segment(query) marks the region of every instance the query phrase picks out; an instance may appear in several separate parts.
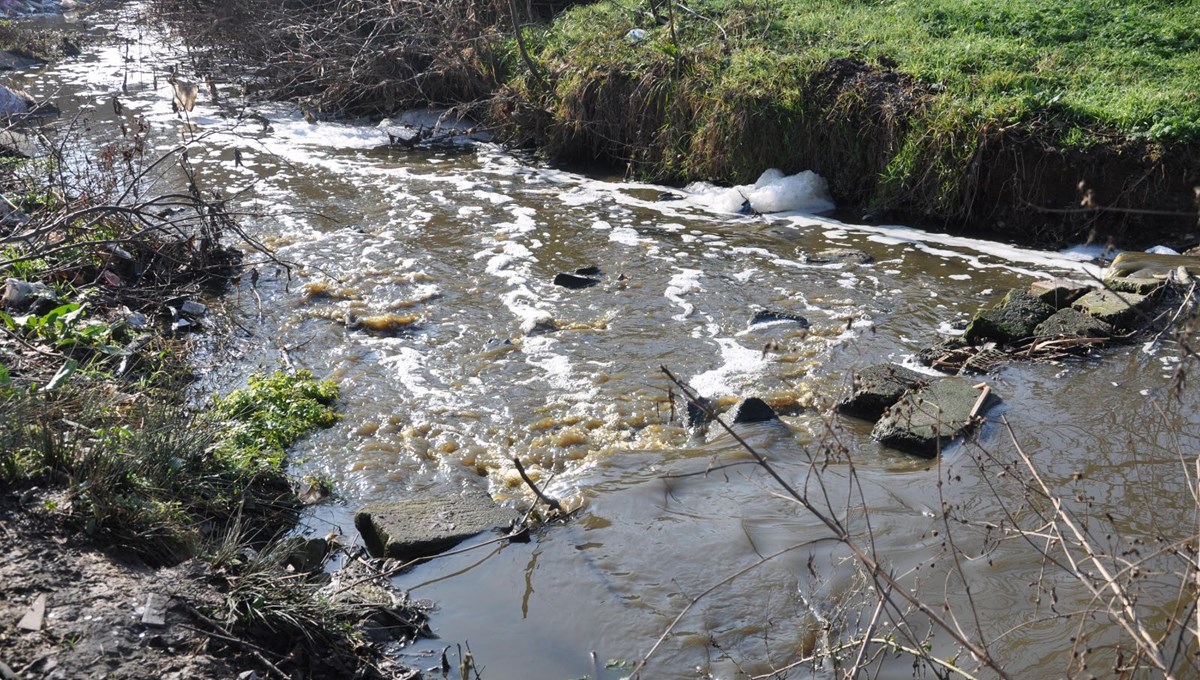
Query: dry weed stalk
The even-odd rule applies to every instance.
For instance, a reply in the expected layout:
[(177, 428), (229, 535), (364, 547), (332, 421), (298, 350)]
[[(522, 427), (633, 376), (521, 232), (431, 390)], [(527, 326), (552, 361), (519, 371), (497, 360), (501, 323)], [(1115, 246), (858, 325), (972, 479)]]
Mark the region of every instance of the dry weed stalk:
[[(819, 473), (807, 479), (816, 481), (816, 487), (810, 490), (808, 481), (801, 491), (785, 480), (768, 460), (707, 406), (691, 387), (674, 376), (665, 366), (663, 372), (691, 403), (708, 412), (712, 419), (744, 449), (783, 491), (780, 497), (797, 503), (826, 527), (835, 541), (845, 547), (866, 575), (882, 613), (892, 622), (895, 631), (907, 640), (900, 647), (917, 653), (918, 658), (933, 666), (949, 667), (959, 674), (970, 678), (970, 672), (945, 659), (936, 659), (928, 647), (931, 631), (923, 634), (915, 628), (913, 615), (918, 612), (935, 628), (947, 634), (983, 668), (1006, 680), (1009, 676), (999, 661), (991, 655), (977, 618), (975, 633), (964, 630), (952, 611), (940, 612), (921, 598), (915, 590), (903, 584), (898, 576), (878, 559), (868, 512), (864, 514), (867, 523), (866, 542), (860, 542), (837, 512), (835, 504)], [(803, 543), (764, 558), (732, 575), (692, 600), (687, 609), (709, 593), (779, 555), (808, 543)], [(655, 644), (634, 667), (631, 677), (639, 678), (651, 657), (685, 613), (686, 608), (663, 633)], [(869, 510), (851, 459), (847, 454), (853, 491), (864, 510)], [(859, 662), (867, 657), (866, 647), (872, 636), (866, 636), (860, 643)], [(964, 585), (968, 580), (960, 564), (956, 564), (957, 575)], [(818, 470), (817, 459), (805, 449), (814, 470)], [(851, 675), (862, 668), (856, 664)], [(852, 499), (847, 497), (847, 510)]]
[[(908, 655), (938, 676), (976, 677), (982, 671), (1000, 678), (1010, 677), (1005, 667), (1012, 661), (993, 654), (995, 644), (1026, 624), (1061, 621), (1073, 626), (1072, 648), (1061, 672), (1084, 676), (1099, 650), (1110, 654), (1114, 677), (1191, 677), (1200, 670), (1194, 654), (1200, 646), (1196, 575), (1200, 570), (1200, 510), (1183, 537), (1156, 537), (1160, 547), (1152, 551), (1104, 549), (1096, 534), (1120, 535), (1110, 512), (1100, 517), (1081, 517), (1070, 507), (1068, 489), (1055, 486), (1021, 445), (1006, 417), (1000, 420), (1016, 452), (1012, 460), (1003, 460), (976, 441), (967, 444), (973, 451), (972, 460), (999, 506), (1003, 518), (973, 521), (957, 516), (943, 492), (943, 472), (940, 455), (937, 460), (937, 489), (944, 554), (948, 559), (944, 602), (933, 602), (917, 583), (906, 583), (915, 572), (896, 574), (878, 559), (867, 502), (848, 451), (839, 445), (824, 452), (849, 465), (850, 494), (839, 508), (822, 477), (822, 460), (805, 448), (813, 473), (800, 489), (794, 486), (721, 418), (713, 418), (783, 490), (776, 496), (797, 503), (827, 527), (833, 540), (845, 547), (865, 579), (870, 597), (858, 605), (871, 612), (864, 625), (856, 626), (843, 615), (843, 629), (808, 654), (761, 677), (782, 677), (802, 665), (830, 663), (840, 677), (859, 677), (888, 653)], [(1011, 630), (997, 632), (982, 617), (965, 563), (990, 557), (1001, 543), (1015, 540), (1032, 548), (1041, 568), (1038, 587), (1052, 598), (1051, 611)], [(649, 660), (695, 603), (770, 560), (813, 542), (808, 541), (767, 556), (723, 579), (688, 602), (636, 666), (631, 677), (641, 677)], [(933, 631), (944, 632), (973, 659), (974, 668), (932, 653)], [(1186, 474), (1188, 493), (1200, 509), (1200, 457), (1179, 450), (1179, 461)], [(1185, 355), (1198, 325), (1195, 309), (1175, 332)], [(1083, 604), (1073, 609), (1061, 609), (1060, 592), (1070, 582), (1082, 587)], [(706, 407), (693, 391), (664, 368), (669, 379), (696, 407)], [(860, 512), (866, 524), (861, 536), (852, 533), (845, 519), (852, 509)], [(963, 530), (979, 530), (977, 555), (961, 544)], [(1149, 587), (1174, 592), (1174, 601), (1164, 601)], [(1017, 497), (1005, 492), (1005, 484), (1017, 484)], [(886, 620), (892, 629), (885, 634), (879, 629)], [(1147, 587), (1149, 573), (1160, 580)], [(955, 593), (961, 604), (951, 604), (950, 594)], [(1103, 626), (1111, 620), (1117, 631)]]

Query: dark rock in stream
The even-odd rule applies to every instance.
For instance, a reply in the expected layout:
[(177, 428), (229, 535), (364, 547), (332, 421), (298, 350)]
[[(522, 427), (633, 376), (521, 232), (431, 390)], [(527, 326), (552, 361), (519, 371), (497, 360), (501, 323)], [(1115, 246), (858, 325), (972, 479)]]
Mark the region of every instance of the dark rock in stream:
[(810, 328), (810, 322), (803, 316), (797, 314), (766, 309), (761, 309), (755, 313), (749, 324), (754, 325), (785, 321), (797, 323), (802, 328)]
[(554, 285), (561, 286), (570, 289), (584, 289), (601, 283), (599, 279), (567, 273), (558, 273), (553, 280)]
[(900, 366), (891, 364), (871, 366), (854, 374), (851, 394), (840, 402), (836, 407), (838, 412), (851, 416), (873, 421), (878, 420), (888, 408), (897, 402), (909, 390), (924, 387), (934, 378)]
[(715, 408), (715, 404), (706, 398), (698, 396), (696, 401), (689, 400), (686, 406), (688, 427), (698, 427), (709, 423), (712, 419), (710, 415)]
[(778, 421), (779, 417), (773, 409), (762, 399), (755, 397), (749, 397), (736, 404), (731, 410), (733, 423), (754, 423)]
[(961, 378), (943, 378), (923, 388), (910, 391), (888, 410), (872, 430), (872, 436), (885, 446), (928, 458), (934, 457), (954, 441), (968, 432), (976, 424), (972, 416), (980, 416), (1001, 400), (990, 391), (976, 413), (972, 413), (976, 403), (980, 399), (981, 391), (975, 388), (972, 382)]
[(408, 560), (435, 555), (451, 548), (466, 539), (486, 531), (508, 528), (520, 515), (514, 510), (497, 504), (484, 491), (472, 490), (462, 494), (429, 492), (401, 501), (372, 503), (360, 509), (355, 516), (355, 525), (372, 555)]
[(600, 276), (602, 272), (601, 268), (594, 265), (582, 267), (575, 270), (574, 274), (586, 277), (591, 277)]
[(1023, 290), (1014, 289), (1009, 291), (1002, 301), (990, 308), (979, 311), (964, 332), (964, 339), (971, 345), (988, 339), (1001, 343), (1012, 343), (1032, 336), (1036, 327), (1057, 311), (1055, 307), (1046, 303)]

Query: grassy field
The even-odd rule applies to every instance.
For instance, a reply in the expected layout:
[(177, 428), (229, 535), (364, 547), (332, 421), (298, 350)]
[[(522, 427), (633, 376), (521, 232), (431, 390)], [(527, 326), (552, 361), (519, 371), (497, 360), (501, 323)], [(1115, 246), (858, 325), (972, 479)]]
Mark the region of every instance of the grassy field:
[[(522, 62), (510, 56), (511, 86), (551, 113), (552, 122), (531, 136), (554, 152), (569, 156), (595, 155), (627, 164), (636, 175), (658, 180), (750, 180), (766, 167), (816, 170), (829, 178), (835, 194), (848, 203), (956, 221), (978, 209), (981, 175), (1006, 143), (1021, 137), (1032, 147), (1059, 155), (1099, 152), (1135, 164), (1183, 149), (1195, 151), (1200, 137), (1200, 2), (979, 0), (773, 1), (704, 0), (671, 6), (604, 0), (566, 10), (548, 26), (527, 29), (525, 36), (547, 86), (525, 76)], [(1061, 180), (1072, 188), (1086, 173)], [(628, 35), (635, 28), (646, 32), (640, 40)], [(1033, 195), (1007, 200), (1038, 201)]]
[[(643, 5), (606, 1), (576, 8), (561, 17), (546, 38), (552, 55), (639, 66), (657, 60), (646, 51), (657, 50), (663, 58), (701, 56), (723, 41), (724, 59), (698, 60), (692, 67), (713, 79), (750, 79), (742, 85), (753, 89), (755, 77), (770, 91), (772, 81), (795, 79), (794, 69), (814, 68), (832, 58), (853, 57), (909, 75), (945, 98), (952, 109), (999, 123), (1050, 122), (1063, 129), (1067, 142), (1086, 143), (1096, 134), (1169, 142), (1200, 140), (1200, 1), (1173, 2), (1070, 0), (1053, 3), (1026, 0), (824, 1), (731, 2), (727, 0), (703, 0), (675, 12), (675, 38), (664, 9), (656, 11), (669, 25), (657, 26)], [(645, 42), (631, 45), (619, 39), (626, 31), (640, 26), (650, 34)]]

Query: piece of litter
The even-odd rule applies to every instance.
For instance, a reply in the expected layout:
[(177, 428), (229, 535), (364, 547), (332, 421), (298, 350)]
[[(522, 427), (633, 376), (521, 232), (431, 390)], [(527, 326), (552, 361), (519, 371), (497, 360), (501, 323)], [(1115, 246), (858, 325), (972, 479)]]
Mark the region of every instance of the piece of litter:
[(17, 625), (18, 629), (29, 631), (37, 631), (41, 630), (44, 619), (47, 598), (45, 594), (40, 594), (35, 600), (32, 606), (20, 620)]
[(141, 620), (142, 624), (153, 626), (164, 626), (167, 607), (169, 600), (166, 596), (155, 593), (150, 593), (147, 597)]

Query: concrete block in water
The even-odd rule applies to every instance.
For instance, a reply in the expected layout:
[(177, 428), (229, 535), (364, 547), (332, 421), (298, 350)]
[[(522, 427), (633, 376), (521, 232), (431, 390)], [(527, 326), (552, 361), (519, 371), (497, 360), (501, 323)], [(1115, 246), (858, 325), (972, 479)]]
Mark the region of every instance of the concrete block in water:
[(868, 420), (878, 420), (887, 408), (899, 401), (906, 391), (924, 386), (934, 378), (897, 365), (884, 364), (871, 366), (854, 374), (851, 394), (836, 405), (839, 413)]
[(986, 340), (993, 340), (1000, 343), (1011, 343), (1032, 336), (1037, 325), (1047, 319), (1057, 310), (1052, 306), (1023, 290), (1012, 289), (996, 306), (978, 312), (964, 332), (964, 339), (973, 344)]
[(1140, 314), (1153, 303), (1150, 296), (1133, 293), (1120, 293), (1104, 289), (1097, 289), (1085, 295), (1073, 304), (1074, 308), (1098, 319), (1118, 329), (1129, 328)]
[(1069, 307), (1076, 300), (1091, 290), (1091, 286), (1081, 283), (1064, 279), (1056, 278), (1039, 280), (1032, 283), (1029, 290), (1030, 294), (1059, 310)]
[(1111, 326), (1103, 321), (1073, 308), (1066, 308), (1060, 310), (1036, 327), (1034, 335), (1038, 337), (1076, 337), (1087, 338), (1110, 337), (1114, 334)]
[(465, 493), (428, 492), (404, 500), (372, 503), (360, 509), (355, 515), (355, 525), (373, 555), (405, 560), (435, 555), (453, 547), (462, 541), (483, 532), (509, 527), (520, 516), (515, 510), (498, 505), (483, 491), (469, 491)]
[(1140, 295), (1149, 295), (1154, 293), (1160, 288), (1165, 285), (1165, 279), (1155, 278), (1131, 277), (1119, 277), (1105, 280), (1105, 285), (1111, 290), (1124, 293), (1132, 293)]
[(975, 424), (971, 415), (981, 415), (1001, 400), (990, 391), (974, 414), (975, 406), (982, 394), (969, 380), (951, 377), (938, 380), (923, 388), (908, 392), (884, 414), (872, 431), (872, 436), (886, 446), (924, 457), (934, 457), (954, 441), (967, 433)]

